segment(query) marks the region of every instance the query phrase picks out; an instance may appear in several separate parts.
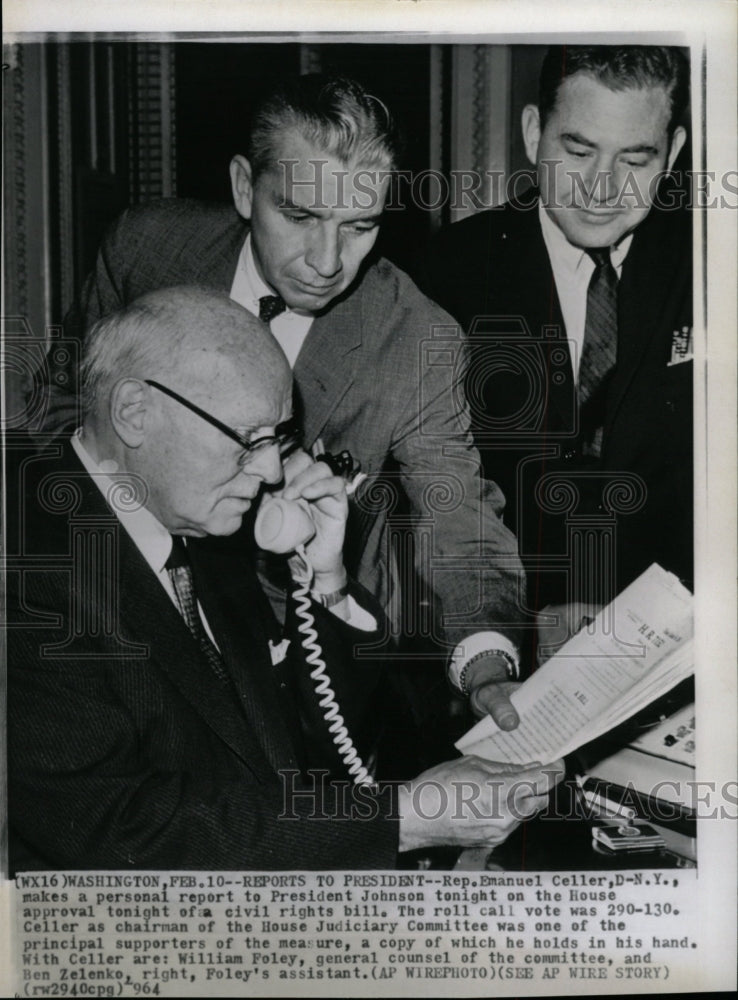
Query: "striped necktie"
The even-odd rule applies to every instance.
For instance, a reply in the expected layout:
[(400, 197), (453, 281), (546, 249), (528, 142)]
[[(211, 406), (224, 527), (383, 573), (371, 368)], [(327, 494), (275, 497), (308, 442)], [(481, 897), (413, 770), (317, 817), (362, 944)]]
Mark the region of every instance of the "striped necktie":
[(172, 551), (165, 565), (173, 587), (179, 611), (198, 645), (206, 661), (220, 682), (227, 684), (228, 678), (223, 661), (217, 649), (206, 633), (198, 609), (192, 571), (185, 545), (181, 536), (174, 535), (172, 539)]
[(617, 274), (611, 262), (609, 248), (586, 250), (596, 265), (588, 286), (585, 330), (578, 379), (578, 390), (581, 424), (585, 445), (585, 451), (595, 456), (600, 454), (604, 411), (604, 394), (617, 357), (617, 301), (618, 279)]

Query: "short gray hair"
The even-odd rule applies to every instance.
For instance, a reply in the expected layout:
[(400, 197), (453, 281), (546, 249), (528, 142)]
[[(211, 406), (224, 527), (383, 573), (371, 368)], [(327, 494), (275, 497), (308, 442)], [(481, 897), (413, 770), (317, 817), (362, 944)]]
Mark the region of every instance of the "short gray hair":
[(176, 286), (151, 292), (118, 311), (97, 321), (87, 333), (80, 365), (80, 392), (84, 417), (97, 410), (105, 403), (114, 384), (123, 377), (145, 378), (172, 375), (179, 372), (192, 352), (205, 346), (218, 350), (250, 352), (255, 366), (268, 367), (272, 352), (278, 357), (277, 364), (284, 360), (282, 353), (267, 328), (224, 292), (198, 286)]
[(346, 164), (356, 162), (367, 168), (396, 169), (401, 143), (396, 124), (386, 105), (377, 97), (367, 92), (358, 82), (345, 77), (316, 74), (308, 74), (286, 80), (258, 105), (252, 118), (247, 154), (255, 181), (259, 175), (276, 166), (281, 142), (286, 131), (293, 128), (316, 147)]

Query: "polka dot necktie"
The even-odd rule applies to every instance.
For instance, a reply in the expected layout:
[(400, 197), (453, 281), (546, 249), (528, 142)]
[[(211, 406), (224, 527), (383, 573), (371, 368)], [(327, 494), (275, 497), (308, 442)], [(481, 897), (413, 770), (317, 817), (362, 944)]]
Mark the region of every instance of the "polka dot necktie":
[(259, 298), (259, 319), (263, 322), (268, 324), (287, 309), (286, 304), (280, 296), (270, 295)]

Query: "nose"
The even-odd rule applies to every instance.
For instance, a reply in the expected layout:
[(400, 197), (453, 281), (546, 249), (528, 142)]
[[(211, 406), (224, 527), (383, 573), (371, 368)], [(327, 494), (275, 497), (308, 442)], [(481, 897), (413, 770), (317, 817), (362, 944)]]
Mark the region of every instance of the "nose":
[(279, 483), (283, 477), (283, 470), (280, 451), (276, 442), (261, 448), (248, 460), (243, 469), (244, 474), (258, 477), (267, 484), (272, 485)]
[(319, 225), (311, 235), (311, 239), (305, 255), (305, 261), (319, 276), (325, 279), (330, 279), (340, 272), (342, 265), (341, 259), (342, 239), (337, 226)]
[(620, 190), (620, 180), (615, 164), (612, 159), (603, 157), (594, 161), (592, 169), (587, 181), (587, 187), (593, 204), (608, 204), (616, 201)]

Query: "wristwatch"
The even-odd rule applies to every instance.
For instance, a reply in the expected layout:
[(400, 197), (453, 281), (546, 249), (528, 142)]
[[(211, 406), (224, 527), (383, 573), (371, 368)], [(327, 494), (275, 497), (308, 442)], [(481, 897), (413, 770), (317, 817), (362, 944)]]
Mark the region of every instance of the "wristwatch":
[(313, 599), (324, 607), (329, 609), (342, 601), (347, 597), (349, 592), (348, 582), (342, 588), (328, 593), (324, 593), (311, 591), (311, 595)]

